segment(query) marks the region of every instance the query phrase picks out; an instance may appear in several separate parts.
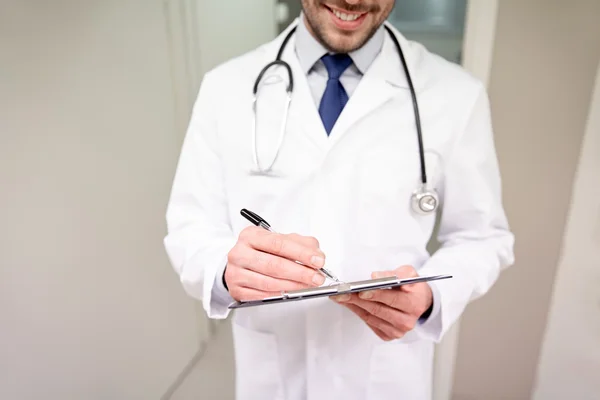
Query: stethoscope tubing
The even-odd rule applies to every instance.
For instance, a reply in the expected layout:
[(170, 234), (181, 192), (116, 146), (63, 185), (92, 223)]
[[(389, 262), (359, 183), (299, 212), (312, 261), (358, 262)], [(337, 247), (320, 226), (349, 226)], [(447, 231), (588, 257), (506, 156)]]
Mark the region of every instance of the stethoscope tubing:
[[(292, 97), (294, 86), (294, 82), (292, 70), (289, 64), (282, 60), (283, 53), (292, 35), (296, 32), (297, 26), (293, 26), (284, 39), (279, 49), (275, 60), (266, 65), (260, 72), (255, 82), (253, 89), (253, 123), (252, 136), (254, 151), (254, 162), (260, 173), (270, 171), (278, 156), (285, 136), (288, 113)], [(264, 170), (261, 169), (258, 157), (256, 123), (256, 107), (259, 85), (265, 74), (270, 68), (277, 65), (283, 66), (288, 74), (289, 82), (286, 89), (287, 95), (285, 109), (279, 137), (275, 155), (270, 165)], [(415, 208), (420, 208), (421, 213), (427, 214), (433, 211), (437, 208), (438, 201), (436, 193), (427, 189), (428, 183), (422, 129), (419, 107), (416, 93), (408, 65), (400, 44), (397, 38), (390, 27), (386, 25), (384, 27), (390, 36), (398, 52), (410, 90), (416, 127), (420, 160), (420, 174), (421, 186), (414, 194), (413, 202), (417, 204), (421, 203), (421, 199), (426, 198), (435, 205), (432, 207), (427, 207), (427, 210), (417, 205)]]

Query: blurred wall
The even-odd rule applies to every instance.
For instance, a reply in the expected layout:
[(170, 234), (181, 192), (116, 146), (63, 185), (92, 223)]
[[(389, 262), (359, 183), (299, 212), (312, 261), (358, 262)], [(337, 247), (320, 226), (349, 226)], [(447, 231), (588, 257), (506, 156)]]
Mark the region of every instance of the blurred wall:
[(202, 71), (206, 71), (225, 61), (248, 51), (273, 39), (278, 32), (275, 17), (275, 0), (250, 0), (204, 1), (195, 0), (198, 10), (197, 23), (201, 46), (200, 53), (202, 61)]
[(599, 64), (594, 94), (577, 173), (567, 227), (562, 249), (557, 277), (554, 287), (547, 327), (544, 337), (533, 400), (560, 400), (564, 399), (595, 400), (600, 392), (600, 212), (600, 66)]
[(166, 226), (164, 216), (182, 140), (203, 73), (214, 66), (275, 36), (273, 0), (200, 1), (196, 0), (59, 1), (7, 0), (0, 1), (0, 217), (3, 228), (0, 232), (0, 399), (149, 399), (168, 398), (177, 390), (201, 354), (212, 330), (197, 303), (185, 295), (167, 259), (162, 242)]
[(201, 327), (192, 301), (185, 296), (164, 252), (162, 241), (165, 231), (164, 213), (180, 146), (176, 128), (174, 93), (164, 3), (158, 0), (118, 1), (59, 1), (3, 0), (0, 4), (0, 183), (0, 399), (37, 399), (158, 399), (166, 392), (199, 348)]
[[(573, 0), (566, 2), (532, 1), (499, 1), (496, 37), (490, 81), (490, 91), (497, 146), (503, 175), (505, 207), (516, 237), (516, 264), (504, 274), (489, 294), (470, 306), (462, 319), (453, 399), (460, 400), (530, 399), (547, 319), (549, 304), (567, 221), (581, 211), (592, 217), (582, 202), (568, 215), (575, 172), (578, 164), (600, 52), (600, 2)], [(569, 241), (589, 246), (590, 229), (572, 228)], [(575, 361), (585, 356), (586, 349), (571, 343), (563, 343), (562, 350), (570, 349), (578, 354), (568, 360)], [(578, 370), (583, 366), (576, 362), (562, 365), (564, 369)], [(600, 344), (598, 330), (595, 339), (587, 338), (597, 350)], [(581, 319), (573, 329), (586, 326), (588, 316)], [(579, 296), (577, 307), (588, 310)]]

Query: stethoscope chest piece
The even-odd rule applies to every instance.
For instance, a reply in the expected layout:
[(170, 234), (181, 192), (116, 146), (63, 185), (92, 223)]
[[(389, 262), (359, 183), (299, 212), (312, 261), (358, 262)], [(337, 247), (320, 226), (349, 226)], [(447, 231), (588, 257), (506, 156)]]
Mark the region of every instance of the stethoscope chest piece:
[(411, 205), (414, 212), (421, 215), (428, 215), (434, 213), (438, 209), (439, 203), (439, 197), (435, 191), (429, 190), (424, 187), (421, 187), (413, 193), (411, 200)]

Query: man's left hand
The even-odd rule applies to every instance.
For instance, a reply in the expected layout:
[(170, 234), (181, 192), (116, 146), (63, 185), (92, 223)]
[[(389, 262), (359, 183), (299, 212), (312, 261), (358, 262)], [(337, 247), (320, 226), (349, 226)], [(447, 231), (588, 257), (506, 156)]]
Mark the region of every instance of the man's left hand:
[[(358, 293), (333, 296), (333, 300), (347, 307), (356, 314), (383, 340), (388, 341), (401, 338), (408, 332), (412, 330), (419, 319), (432, 305), (433, 297), (430, 286), (425, 282), (404, 285), (397, 288), (368, 291)], [(416, 270), (411, 266), (404, 266), (392, 271), (373, 272), (372, 279), (395, 276), (402, 278), (418, 277)]]

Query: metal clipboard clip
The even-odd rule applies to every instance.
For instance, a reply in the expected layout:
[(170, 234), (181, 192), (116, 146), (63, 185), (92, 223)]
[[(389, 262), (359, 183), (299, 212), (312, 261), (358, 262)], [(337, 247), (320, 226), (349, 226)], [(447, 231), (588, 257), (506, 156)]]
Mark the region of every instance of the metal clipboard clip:
[(395, 277), (391, 277), (344, 283), (314, 288), (310, 288), (286, 292), (282, 292), (280, 296), (275, 296), (259, 300), (236, 302), (229, 305), (229, 309), (245, 308), (250, 307), (281, 303), (292, 302), (352, 293), (356, 293), (369, 290), (388, 289), (408, 284), (453, 278), (451, 275), (436, 275), (434, 276), (428, 276), (402, 279)]

